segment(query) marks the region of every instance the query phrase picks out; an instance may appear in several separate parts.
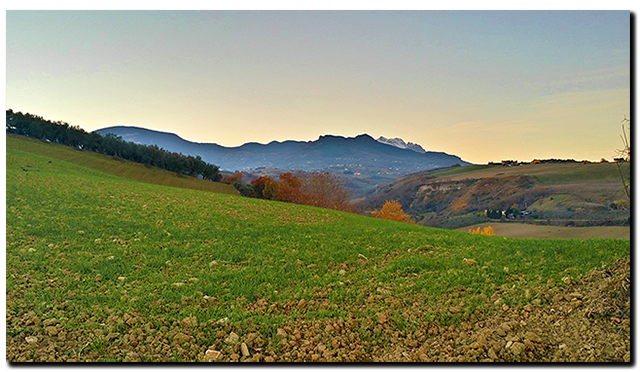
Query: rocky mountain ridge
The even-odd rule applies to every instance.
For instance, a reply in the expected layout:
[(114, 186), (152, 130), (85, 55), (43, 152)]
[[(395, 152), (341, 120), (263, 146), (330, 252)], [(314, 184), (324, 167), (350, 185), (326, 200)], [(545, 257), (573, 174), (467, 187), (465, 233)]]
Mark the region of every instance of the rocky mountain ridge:
[(394, 138), (387, 138), (381, 135), (376, 141), (403, 149), (407, 149), (412, 150), (419, 153), (426, 153), (426, 151), (423, 147), (418, 144), (410, 142), (406, 142), (401, 138), (396, 137)]

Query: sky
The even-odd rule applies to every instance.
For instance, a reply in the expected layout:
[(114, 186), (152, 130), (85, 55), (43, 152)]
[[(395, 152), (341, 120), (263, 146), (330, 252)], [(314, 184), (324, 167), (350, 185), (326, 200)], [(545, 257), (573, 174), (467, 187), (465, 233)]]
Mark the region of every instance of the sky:
[(6, 15), (6, 108), (78, 125), (87, 131), (118, 125), (128, 125), (175, 133), (187, 140), (235, 147), (244, 143), (292, 140), (313, 141), (325, 133), (350, 137), (365, 133), (373, 137), (398, 137), (419, 144), (429, 151), (442, 151), (476, 164), (509, 159), (524, 161), (551, 158), (586, 160), (612, 159), (621, 145), (621, 120), (630, 117), (631, 48), (630, 11), (175, 11), (65, 11), (7, 10)]

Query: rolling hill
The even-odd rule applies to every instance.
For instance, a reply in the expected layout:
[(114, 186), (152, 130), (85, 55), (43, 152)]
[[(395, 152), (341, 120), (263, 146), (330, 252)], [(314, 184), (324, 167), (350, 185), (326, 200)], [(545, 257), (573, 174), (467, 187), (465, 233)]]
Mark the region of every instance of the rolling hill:
[(234, 195), (145, 183), (115, 174), (117, 167), (100, 168), (109, 158), (82, 151), (64, 154), (57, 147), (35, 141), (26, 144), (7, 137), (6, 192), (6, 352), (8, 362), (141, 361), (153, 362), (224, 361), (270, 362), (275, 361), (400, 361), (445, 362), (486, 361), (630, 361), (630, 241), (601, 239), (549, 240), (515, 239), (423, 227), (330, 210), (241, 197)]
[[(525, 164), (520, 166), (504, 167), (499, 165), (471, 166), (419, 172), (407, 175), (383, 187), (377, 189), (374, 194), (364, 200), (369, 209), (377, 209), (387, 200), (396, 200), (402, 204), (406, 212), (413, 216), (419, 224), (432, 226), (454, 228), (490, 221), (484, 213), (491, 209), (505, 211), (512, 207), (513, 220), (570, 226), (629, 225), (630, 207), (621, 184), (617, 166), (612, 163), (580, 163)], [(622, 169), (628, 173), (631, 167), (626, 162)]]
[[(174, 187), (237, 195), (240, 194), (233, 186), (217, 182), (213, 182), (168, 171), (119, 158), (107, 156), (90, 151), (84, 151), (67, 146), (54, 143), (46, 143), (29, 137), (12, 134), (6, 134), (7, 146), (15, 152), (21, 151), (25, 153), (31, 153), (45, 155), (54, 159), (61, 160), (113, 175), (126, 178), (134, 181)], [(7, 162), (19, 162), (19, 155), (14, 158), (8, 158)], [(28, 166), (24, 172), (29, 171)]]

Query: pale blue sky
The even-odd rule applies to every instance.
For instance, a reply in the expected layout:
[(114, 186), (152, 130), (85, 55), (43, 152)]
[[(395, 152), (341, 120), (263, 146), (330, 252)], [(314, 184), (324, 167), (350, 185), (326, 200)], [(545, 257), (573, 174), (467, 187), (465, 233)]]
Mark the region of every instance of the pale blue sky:
[(114, 125), (131, 125), (172, 132), (190, 140), (236, 146), (246, 142), (268, 143), (272, 140), (314, 140), (324, 134), (398, 137), (421, 144), (427, 150), (448, 152), (477, 163), (507, 159), (531, 160), (537, 158), (610, 159), (620, 144), (620, 120), (630, 114), (630, 11), (160, 11), (7, 11), (6, 107), (78, 125), (88, 131)]

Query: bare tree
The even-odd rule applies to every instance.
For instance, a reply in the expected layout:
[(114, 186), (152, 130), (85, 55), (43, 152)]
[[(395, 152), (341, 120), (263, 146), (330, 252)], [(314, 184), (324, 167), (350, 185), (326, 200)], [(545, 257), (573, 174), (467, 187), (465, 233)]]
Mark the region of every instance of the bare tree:
[(616, 163), (627, 198), (630, 199), (630, 189), (631, 185), (630, 174), (626, 175), (623, 173), (622, 166), (623, 162), (630, 162), (630, 149), (629, 136), (627, 136), (627, 129), (625, 129), (625, 124), (627, 124), (629, 133), (630, 131), (631, 121), (625, 116), (621, 123), (622, 123), (622, 132), (621, 137), (623, 144), (623, 149), (616, 150), (617, 158), (613, 159), (617, 162)]

